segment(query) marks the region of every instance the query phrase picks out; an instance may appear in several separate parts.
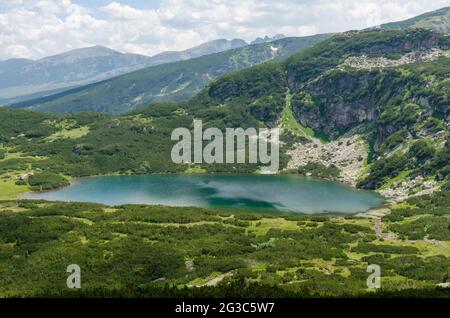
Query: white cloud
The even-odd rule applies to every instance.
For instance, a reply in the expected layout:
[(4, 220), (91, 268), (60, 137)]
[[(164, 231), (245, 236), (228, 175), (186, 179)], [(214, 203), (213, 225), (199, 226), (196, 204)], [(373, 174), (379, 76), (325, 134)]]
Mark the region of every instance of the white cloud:
[(0, 0), (0, 59), (16, 57), (37, 58), (81, 47), (96, 45), (103, 45), (122, 51), (151, 55), (167, 50), (182, 50), (215, 38), (240, 38), (251, 40), (259, 36), (281, 33), (293, 36), (301, 36), (329, 32), (337, 32), (352, 29), (359, 29), (387, 22), (405, 19), (432, 10), (450, 5), (450, 0), (387, 0), (382, 2), (377, 0), (224, 0), (163, 0), (159, 9), (138, 9), (126, 4), (126, 0), (116, 0), (100, 8), (91, 8), (77, 5), (74, 0)]
[(147, 15), (153, 15), (156, 13), (153, 11), (142, 11), (134, 8), (130, 6), (121, 4), (117, 2), (113, 2), (100, 9), (109, 14), (111, 18), (119, 20), (135, 20), (147, 18)]

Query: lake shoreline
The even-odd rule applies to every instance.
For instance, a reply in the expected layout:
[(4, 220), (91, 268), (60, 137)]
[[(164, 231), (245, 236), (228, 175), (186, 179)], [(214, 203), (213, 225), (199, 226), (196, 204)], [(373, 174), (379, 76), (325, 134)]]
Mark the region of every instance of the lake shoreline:
[[(39, 200), (43, 199), (49, 201), (82, 202), (94, 202), (110, 206), (114, 206), (127, 204), (152, 205), (179, 206), (194, 206), (204, 208), (214, 209), (215, 207), (203, 202), (200, 206), (191, 202), (178, 202), (180, 194), (176, 195), (176, 193), (168, 195), (164, 193), (165, 196), (162, 202), (158, 201), (148, 202), (141, 198), (131, 202), (125, 193), (117, 190), (121, 186), (125, 186), (125, 191), (131, 192), (123, 178), (121, 185), (113, 187), (116, 192), (112, 203), (106, 199), (107, 195), (103, 193), (101, 199), (89, 199), (84, 198), (80, 201), (76, 196), (72, 199), (68, 198), (60, 199), (47, 199), (57, 197), (55, 193), (63, 191), (68, 188), (72, 188), (71, 190), (66, 190), (64, 196), (71, 192), (73, 187), (86, 180), (93, 180), (105, 178), (109, 179), (102, 182), (107, 182), (116, 177), (127, 178), (135, 178), (132, 183), (138, 180), (141, 182), (149, 182), (148, 177), (160, 177), (164, 176), (176, 178), (169, 181), (171, 187), (176, 187), (178, 181), (195, 180), (201, 180), (205, 178), (215, 178), (225, 184), (234, 182), (234, 186), (239, 185), (235, 179), (242, 180), (246, 184), (242, 191), (234, 194), (236, 198), (227, 196), (217, 199), (215, 195), (210, 196), (206, 195), (197, 195), (196, 199), (199, 199), (208, 201), (221, 200), (221, 208), (256, 210), (263, 210), (265, 213), (272, 209), (276, 214), (283, 213), (287, 214), (296, 213), (327, 215), (333, 216), (352, 215), (369, 211), (373, 208), (380, 208), (386, 206), (387, 203), (384, 197), (373, 191), (363, 190), (355, 188), (341, 182), (327, 180), (311, 177), (307, 177), (296, 174), (278, 174), (274, 175), (254, 174), (250, 173), (246, 174), (218, 173), (211, 174), (203, 173), (196, 174), (176, 173), (157, 173), (159, 174), (139, 175), (123, 175), (117, 174), (99, 175), (76, 178), (70, 178), (70, 185), (69, 186), (42, 192), (26, 192), (20, 196), (19, 200)], [(307, 198), (308, 193), (314, 194), (313, 187), (318, 187), (327, 193), (326, 190), (335, 191), (340, 191), (348, 196), (354, 196), (355, 200), (355, 207), (352, 209), (357, 209), (357, 206), (363, 204), (361, 200), (369, 200), (371, 194), (376, 195), (382, 202), (369, 209), (352, 210), (351, 206), (348, 211), (341, 207), (348, 205), (344, 198), (338, 198), (339, 206), (333, 211), (334, 206), (329, 202), (324, 203), (322, 199), (316, 192), (315, 199)], [(253, 198), (247, 198), (243, 193), (254, 192), (253, 187), (251, 191), (247, 191), (250, 184), (255, 185), (256, 189), (263, 187), (259, 195), (251, 194)], [(277, 187), (279, 186), (286, 186), (287, 193), (277, 193), (277, 189), (270, 190), (270, 187)], [(146, 187), (141, 184), (137, 184), (138, 186), (135, 190), (142, 194), (143, 191), (150, 191)], [(314, 206), (329, 206), (329, 208), (319, 211), (315, 210)], [(296, 186), (297, 182), (300, 188), (295, 191), (290, 188)], [(155, 183), (157, 184), (168, 181), (163, 178)], [(212, 191), (207, 186), (200, 191)], [(102, 185), (104, 184), (100, 181), (88, 181), (88, 183), (97, 182)], [(292, 204), (300, 198), (298, 205)], [(95, 193), (96, 189), (91, 189), (91, 194)], [(283, 204), (278, 203), (279, 200), (285, 200)], [(228, 206), (226, 202), (235, 202)], [(267, 180), (260, 183), (258, 179)], [(288, 185), (284, 185), (284, 183), (292, 183)], [(247, 178), (253, 179), (249, 182)], [(123, 196), (123, 199), (116, 199)], [(271, 177), (273, 181), (268, 181)], [(150, 188), (154, 186), (150, 183)], [(131, 186), (136, 187), (136, 183)], [(373, 196), (371, 200), (376, 200)], [(256, 207), (251, 206), (256, 203)], [(126, 185), (122, 185), (123, 181)], [(285, 206), (286, 202), (290, 202)], [(274, 181), (276, 184), (272, 185)], [(110, 190), (103, 190), (107, 192)]]

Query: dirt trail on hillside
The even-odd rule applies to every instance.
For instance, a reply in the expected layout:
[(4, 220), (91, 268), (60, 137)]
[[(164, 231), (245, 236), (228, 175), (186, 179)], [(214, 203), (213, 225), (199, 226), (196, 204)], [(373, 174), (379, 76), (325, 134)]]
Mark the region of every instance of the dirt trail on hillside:
[(382, 239), (388, 241), (400, 241), (395, 233), (391, 232), (384, 232), (383, 229), (383, 224), (382, 219), (390, 210), (387, 208), (382, 208), (384, 209), (379, 209), (371, 210), (367, 212), (358, 214), (357, 216), (368, 218), (372, 219), (373, 224), (372, 228), (374, 231), (377, 237), (377, 239)]

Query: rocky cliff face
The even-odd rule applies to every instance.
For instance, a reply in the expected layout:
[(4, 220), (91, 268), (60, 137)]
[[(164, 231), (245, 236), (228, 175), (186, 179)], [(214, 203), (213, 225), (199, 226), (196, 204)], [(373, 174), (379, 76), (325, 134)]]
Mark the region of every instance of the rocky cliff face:
[[(335, 38), (335, 46), (327, 51), (319, 52), (317, 56), (307, 56), (303, 59), (288, 63), (289, 84), (294, 94), (292, 102), (292, 109), (296, 119), (305, 126), (310, 127), (334, 139), (358, 125), (372, 123), (378, 120), (385, 109), (386, 104), (393, 103), (414, 103), (425, 109), (434, 107), (436, 111), (444, 112), (446, 107), (436, 102), (430, 103), (429, 98), (411, 87), (424, 88), (430, 85), (429, 81), (421, 79), (405, 69), (403, 72), (399, 67), (419, 62), (431, 62), (448, 55), (448, 40), (436, 33), (429, 31), (414, 31), (406, 36), (393, 34), (385, 38), (384, 32), (370, 32), (364, 34), (371, 38), (371, 45), (361, 46), (365, 42), (363, 37), (364, 33), (355, 32), (345, 34), (342, 42)], [(395, 122), (394, 124), (380, 123), (380, 135), (383, 140), (405, 122)], [(318, 64), (317, 69), (324, 69), (319, 73), (306, 67), (313, 61)], [(339, 53), (339, 57), (333, 59), (332, 56)], [(326, 62), (321, 65), (322, 58)]]
[(349, 130), (358, 125), (374, 121), (378, 117), (379, 113), (374, 96), (368, 93), (370, 89), (374, 84), (376, 80), (376, 75), (372, 73), (367, 73), (357, 72), (353, 73), (343, 72), (336, 72), (320, 79), (305, 87), (303, 92), (296, 94), (293, 100), (292, 106), (295, 117), (305, 126), (310, 127), (317, 131), (321, 131), (333, 139), (337, 137), (344, 132)]
[[(450, 91), (449, 81), (450, 73), (450, 37), (427, 30), (414, 30), (405, 32), (350, 32), (336, 37), (286, 62), (287, 82), (292, 99), (290, 104), (294, 118), (305, 127), (313, 128), (313, 132), (307, 132), (307, 136), (313, 143), (297, 143), (288, 153), (291, 157), (287, 167), (294, 171), (299, 167), (299, 172), (311, 162), (317, 162), (340, 171), (340, 179), (366, 189), (377, 189), (389, 198), (403, 198), (435, 191), (450, 181), (449, 149)], [(363, 153), (368, 153), (367, 157), (360, 154), (356, 159), (352, 154), (358, 152), (344, 145), (344, 139), (367, 140), (367, 149), (357, 148)], [(320, 143), (316, 137), (331, 139), (329, 143)]]

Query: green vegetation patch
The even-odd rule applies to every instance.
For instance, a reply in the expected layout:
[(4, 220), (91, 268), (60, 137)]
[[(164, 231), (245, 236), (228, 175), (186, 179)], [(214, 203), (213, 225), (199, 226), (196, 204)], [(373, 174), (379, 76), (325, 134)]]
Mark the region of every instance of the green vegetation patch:
[(88, 134), (89, 132), (89, 127), (84, 126), (84, 127), (77, 128), (68, 130), (65, 130), (59, 131), (53, 134), (46, 138), (46, 140), (50, 141), (54, 141), (54, 140), (67, 138), (70, 139), (77, 139), (82, 137)]
[(43, 173), (39, 173), (32, 175), (28, 178), (28, 184), (33, 191), (43, 191), (50, 190), (66, 186), (70, 184), (68, 180), (64, 177), (57, 174), (44, 172)]
[[(230, 214), (195, 208), (177, 208), (130, 205), (108, 208), (98, 204), (82, 203), (56, 203), (40, 201), (1, 202), (0, 225), (0, 269), (3, 283), (0, 287), (0, 296), (32, 296), (64, 293), (66, 289), (66, 267), (70, 264), (80, 264), (83, 274), (83, 288), (80, 292), (99, 290), (109, 290), (113, 293), (126, 287), (144, 290), (157, 290), (166, 286), (176, 286), (181, 289), (191, 286), (217, 285), (217, 291), (237, 282), (242, 286), (254, 283), (262, 283), (269, 288), (279, 289), (277, 295), (294, 293), (307, 290), (309, 295), (359, 295), (366, 292), (367, 264), (376, 261), (383, 266), (383, 273), (392, 280), (411, 279), (411, 285), (420, 288), (431, 288), (445, 280), (449, 258), (427, 248), (430, 244), (413, 247), (375, 243), (375, 236), (365, 220), (303, 215), (280, 217), (248, 213)], [(428, 269), (425, 273), (404, 264)], [(360, 258), (348, 258), (356, 250)], [(36, 271), (42, 275), (32, 276)]]
[(445, 241), (450, 240), (450, 193), (447, 191), (442, 191), (433, 195), (414, 198), (407, 200), (405, 204), (393, 209), (393, 211), (382, 219), (387, 222), (389, 230), (394, 232), (404, 239), (416, 240), (431, 239)]

